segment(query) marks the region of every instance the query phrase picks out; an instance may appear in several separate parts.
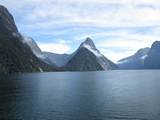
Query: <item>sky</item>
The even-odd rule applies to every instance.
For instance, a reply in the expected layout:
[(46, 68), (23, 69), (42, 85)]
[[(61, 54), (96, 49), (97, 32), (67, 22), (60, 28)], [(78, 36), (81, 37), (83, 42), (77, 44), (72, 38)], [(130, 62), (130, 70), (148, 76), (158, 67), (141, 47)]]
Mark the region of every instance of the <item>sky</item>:
[(20, 32), (25, 36), (32, 37), (38, 44), (40, 48), (44, 51), (48, 51), (61, 54), (64, 53), (71, 53), (77, 49), (80, 43), (89, 37), (93, 40), (97, 47), (106, 57), (115, 62), (120, 59), (131, 55), (135, 53), (138, 49), (146, 47), (150, 47), (153, 42), (160, 39), (160, 0), (1, 0), (0, 3), (1, 4), (7, 7), (13, 16)]

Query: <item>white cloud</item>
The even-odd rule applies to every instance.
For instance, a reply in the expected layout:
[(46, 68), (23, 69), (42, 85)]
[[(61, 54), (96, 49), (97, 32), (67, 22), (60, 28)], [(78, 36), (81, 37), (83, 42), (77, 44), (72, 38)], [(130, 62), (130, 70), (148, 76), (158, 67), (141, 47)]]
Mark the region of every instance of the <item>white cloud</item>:
[[(113, 4), (114, 2), (116, 7), (110, 8), (110, 4), (111, 2), (103, 0), (102, 1), (94, 0), (95, 1), (87, 0), (81, 0), (83, 1), (77, 0), (78, 1), (72, 0), (67, 1), (63, 0), (59, 0), (59, 1), (55, 3), (51, 2), (46, 2), (46, 4), (42, 5), (41, 6), (34, 9), (32, 14), (30, 14), (29, 18), (42, 19), (47, 19), (49, 18), (53, 20), (56, 25), (56, 21), (60, 24), (67, 23), (65, 22), (72, 23), (83, 24), (87, 24), (91, 26), (93, 25), (102, 26), (124, 26), (136, 26), (155, 25), (159, 25), (160, 18), (159, 13), (160, 15), (160, 9), (154, 9), (149, 8), (139, 9), (134, 6), (134, 4), (138, 4), (138, 3), (137, 1), (129, 0), (123, 0), (119, 2), (114, 0), (113, 0)], [(154, 0), (146, 2), (145, 3), (150, 3), (151, 5), (155, 5), (155, 2)], [(122, 6), (117, 8), (116, 4), (121, 4)], [(143, 1), (139, 1), (139, 3), (144, 4), (144, 1), (142, 0)], [(54, 20), (55, 18), (59, 20)], [(156, 4), (158, 4), (158, 2), (156, 2)], [(151, 15), (152, 17), (149, 16)], [(39, 22), (42, 23), (44, 22)], [(52, 26), (52, 21), (51, 24)]]
[[(92, 26), (115, 26), (115, 27), (120, 26), (133, 26), (160, 25), (159, 20), (160, 22), (160, 7), (156, 7), (160, 5), (160, 1), (154, 0), (111, 0), (58, 0), (24, 0), (20, 2), (18, 1), (19, 2), (14, 1), (13, 4), (16, 7), (11, 7), (12, 3), (10, 0), (4, 0), (1, 2), (5, 4), (10, 7), (9, 8), (18, 10), (18, 8), (23, 10), (27, 6), (32, 6), (32, 10), (27, 12), (25, 16), (29, 18), (28, 19), (32, 26), (36, 23), (38, 27), (47, 27), (52, 28), (56, 24), (76, 23), (77, 24), (86, 24)], [(151, 5), (154, 7), (150, 8), (150, 7), (139, 8), (135, 7), (138, 5)]]
[(101, 49), (101, 52), (109, 59), (116, 63), (117, 61), (123, 58), (133, 55), (135, 52), (134, 50), (129, 50), (121, 52), (114, 51), (106, 49)]
[(38, 42), (38, 46), (40, 47), (42, 51), (46, 51), (60, 54), (67, 53), (70, 51), (70, 46), (69, 46), (62, 41), (58, 43), (42, 43)]

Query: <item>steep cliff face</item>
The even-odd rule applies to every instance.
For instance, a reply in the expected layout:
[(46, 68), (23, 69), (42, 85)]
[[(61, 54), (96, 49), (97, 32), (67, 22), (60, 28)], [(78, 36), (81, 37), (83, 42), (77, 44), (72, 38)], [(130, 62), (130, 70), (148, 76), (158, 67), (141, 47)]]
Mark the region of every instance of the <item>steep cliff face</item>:
[(55, 70), (54, 67), (49, 66), (40, 60), (35, 56), (30, 48), (27, 44), (23, 43), (23, 38), (20, 33), (19, 33), (12, 16), (4, 6), (0, 6), (0, 73), (5, 73), (24, 72), (38, 72), (51, 70)]

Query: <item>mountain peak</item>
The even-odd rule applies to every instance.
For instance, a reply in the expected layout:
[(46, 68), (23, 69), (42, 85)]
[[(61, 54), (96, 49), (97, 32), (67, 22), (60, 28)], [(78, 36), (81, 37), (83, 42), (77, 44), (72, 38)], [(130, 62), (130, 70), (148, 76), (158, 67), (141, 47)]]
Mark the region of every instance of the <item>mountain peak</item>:
[(93, 40), (89, 38), (85, 38), (87, 39), (83, 42), (81, 44), (79, 48), (79, 49), (84, 48), (88, 50), (94, 54), (94, 55), (98, 57), (102, 57), (103, 56), (100, 52), (96, 47), (93, 41), (91, 41)]
[(92, 39), (88, 37), (88, 39), (87, 37), (85, 41), (81, 43), (80, 47), (84, 47), (89, 46), (92, 48), (96, 49), (95, 45)]
[(87, 37), (85, 41), (87, 43), (93, 43), (93, 40), (91, 38)]

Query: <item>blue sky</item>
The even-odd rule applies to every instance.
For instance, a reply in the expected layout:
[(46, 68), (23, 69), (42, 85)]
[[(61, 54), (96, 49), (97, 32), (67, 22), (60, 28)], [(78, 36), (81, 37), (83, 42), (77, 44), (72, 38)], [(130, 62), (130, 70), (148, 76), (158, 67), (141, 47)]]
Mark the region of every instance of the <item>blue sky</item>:
[(37, 42), (40, 48), (44, 51), (49, 51), (57, 53), (72, 53), (86, 37), (92, 38), (96, 45), (99, 50), (108, 58), (115, 62), (120, 59), (127, 56), (131, 55), (135, 52), (140, 48), (146, 47), (150, 47), (152, 43), (156, 40), (160, 40), (160, 0), (1, 0), (0, 3), (1, 4), (7, 7), (14, 17), (19, 30), (23, 35), (31, 37)]

